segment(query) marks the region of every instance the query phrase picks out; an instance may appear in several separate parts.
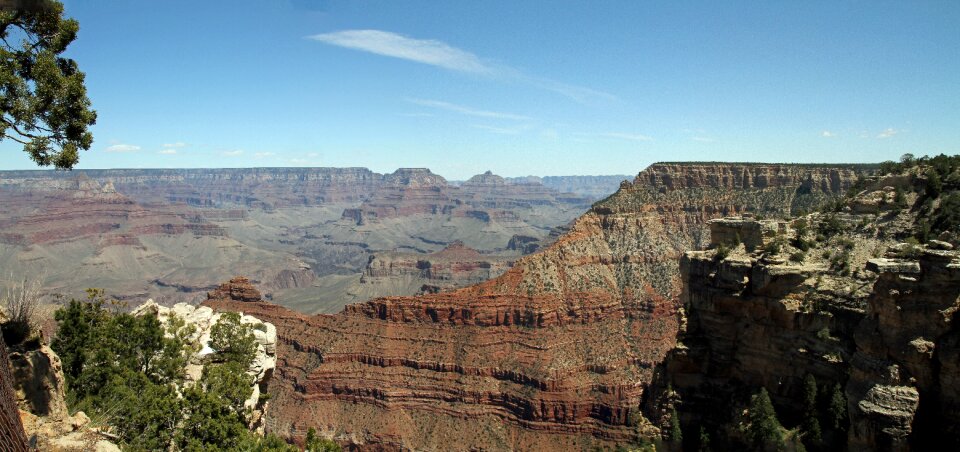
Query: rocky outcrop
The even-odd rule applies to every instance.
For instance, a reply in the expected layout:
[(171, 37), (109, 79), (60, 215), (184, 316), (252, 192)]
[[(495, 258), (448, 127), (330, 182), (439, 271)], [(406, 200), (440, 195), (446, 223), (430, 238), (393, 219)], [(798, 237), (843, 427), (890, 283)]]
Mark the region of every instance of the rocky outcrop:
[[(279, 434), (300, 438), (309, 426), (347, 443), (372, 448), (434, 450), (463, 450), (480, 443), (492, 449), (579, 449), (629, 444), (656, 431), (641, 415), (640, 406), (651, 390), (657, 366), (675, 345), (681, 284), (679, 261), (685, 250), (709, 243), (708, 219), (751, 211), (766, 215), (784, 215), (794, 206), (841, 194), (853, 181), (856, 171), (836, 168), (778, 166), (791, 177), (782, 180), (751, 176), (733, 188), (708, 177), (675, 183), (677, 172), (707, 174), (695, 165), (653, 165), (577, 221), (547, 249), (518, 260), (513, 267), (495, 279), (455, 291), (412, 297), (386, 297), (348, 306), (338, 315), (305, 316), (267, 303), (208, 299), (207, 304), (218, 309), (238, 309), (278, 325), (279, 365), (269, 422)], [(771, 297), (796, 285), (792, 271), (771, 269), (760, 273), (757, 285)], [(720, 173), (751, 173), (752, 165), (711, 165)], [(753, 273), (750, 262), (736, 271)], [(819, 184), (823, 180), (837, 180), (836, 184)], [(789, 321), (786, 311), (779, 321)]]
[(66, 404), (66, 385), (60, 358), (48, 346), (37, 341), (32, 341), (33, 346), (26, 344), (13, 348), (9, 354), (15, 391), (18, 405), (22, 410), (54, 420), (62, 420), (69, 416)]
[(377, 284), (385, 280), (409, 278), (415, 279), (423, 285), (428, 285), (435, 291), (462, 287), (487, 280), (498, 276), (508, 269), (519, 256), (487, 253), (483, 254), (456, 240), (441, 251), (427, 254), (407, 252), (391, 252), (377, 253), (371, 256), (360, 283), (369, 284)]
[(236, 301), (241, 302), (253, 302), (262, 300), (261, 292), (245, 277), (238, 276), (225, 283), (222, 284), (212, 291), (207, 293), (207, 299)]
[(866, 314), (854, 333), (857, 349), (851, 360), (850, 379), (846, 387), (851, 424), (849, 443), (851, 448), (868, 448), (878, 450), (907, 450), (924, 445), (943, 447), (945, 440), (955, 447), (960, 445), (960, 390), (955, 383), (960, 380), (960, 349), (957, 339), (960, 335), (957, 312), (960, 308), (960, 254), (952, 251), (927, 250), (919, 258), (919, 273), (912, 268), (881, 266), (881, 273), (869, 299)]

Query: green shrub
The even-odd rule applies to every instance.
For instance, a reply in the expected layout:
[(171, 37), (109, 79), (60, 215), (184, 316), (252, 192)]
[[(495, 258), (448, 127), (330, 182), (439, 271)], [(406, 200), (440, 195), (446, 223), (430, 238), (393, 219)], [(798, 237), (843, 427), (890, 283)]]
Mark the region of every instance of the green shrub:
[(318, 436), (315, 429), (312, 427), (308, 430), (305, 444), (307, 452), (339, 452), (342, 450), (340, 445), (333, 441), (328, 439), (322, 438)]
[(801, 251), (796, 251), (798, 252), (791, 253), (789, 257), (789, 260), (793, 262), (799, 263), (803, 263), (806, 257), (805, 253)]
[(228, 362), (236, 362), (244, 368), (248, 368), (255, 356), (257, 348), (257, 343), (250, 326), (241, 323), (241, 316), (235, 312), (224, 312), (216, 323), (211, 329), (210, 338), (210, 347), (218, 352), (218, 357)]
[(722, 243), (716, 247), (715, 257), (714, 255), (714, 260), (719, 262), (725, 259), (729, 256), (731, 252), (731, 248), (729, 248), (726, 244)]
[(777, 240), (773, 240), (764, 245), (763, 251), (768, 254), (772, 255), (776, 255), (780, 253), (782, 249), (780, 242)]

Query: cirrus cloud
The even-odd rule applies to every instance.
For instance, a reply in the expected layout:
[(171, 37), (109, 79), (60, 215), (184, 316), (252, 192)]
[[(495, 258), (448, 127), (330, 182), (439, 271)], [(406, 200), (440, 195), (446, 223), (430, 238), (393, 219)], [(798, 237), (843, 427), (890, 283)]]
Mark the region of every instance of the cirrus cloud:
[(517, 82), (559, 94), (581, 103), (591, 103), (617, 101), (616, 96), (602, 91), (566, 83), (544, 77), (529, 74), (509, 66), (491, 63), (468, 51), (460, 49), (438, 40), (413, 38), (396, 33), (381, 30), (363, 29), (361, 30), (344, 30), (307, 36), (306, 38), (331, 45), (429, 65), (457, 72), (478, 75), (513, 83)]

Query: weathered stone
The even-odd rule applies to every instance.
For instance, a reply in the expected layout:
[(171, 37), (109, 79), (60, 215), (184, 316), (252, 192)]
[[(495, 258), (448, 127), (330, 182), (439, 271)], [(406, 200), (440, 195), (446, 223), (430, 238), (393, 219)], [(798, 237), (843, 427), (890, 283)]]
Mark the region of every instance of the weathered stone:
[(36, 415), (58, 420), (64, 420), (68, 415), (65, 399), (65, 383), (60, 358), (46, 345), (40, 343), (38, 348), (30, 348), (22, 346), (12, 349), (9, 356), (13, 377), (13, 382), (19, 405), (23, 410), (28, 411)]
[(920, 265), (917, 261), (912, 261), (900, 259), (880, 258), (877, 258), (868, 260), (865, 269), (878, 273), (894, 273), (915, 274), (919, 274), (921, 270)]
[(942, 250), (951, 250), (955, 247), (953, 245), (947, 242), (938, 240), (929, 240), (926, 245), (931, 249)]

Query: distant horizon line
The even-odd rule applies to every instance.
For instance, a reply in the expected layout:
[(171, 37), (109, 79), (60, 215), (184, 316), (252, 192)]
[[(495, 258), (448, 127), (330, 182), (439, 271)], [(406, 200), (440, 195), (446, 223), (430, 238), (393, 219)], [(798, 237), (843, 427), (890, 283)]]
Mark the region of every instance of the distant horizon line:
[(691, 160), (689, 161), (661, 161), (653, 162), (633, 174), (568, 174), (504, 176), (489, 170), (476, 173), (466, 179), (450, 179), (434, 171), (428, 167), (400, 167), (391, 172), (379, 173), (365, 166), (345, 166), (341, 167), (333, 166), (257, 166), (223, 167), (133, 168), (83, 168), (65, 169), (44, 168), (22, 169), (0, 169), (0, 174), (9, 173), (39, 173), (68, 174), (87, 171), (99, 172), (122, 171), (187, 171), (191, 172), (209, 170), (299, 170), (303, 171), (316, 170), (365, 170), (371, 173), (384, 175), (391, 174), (406, 170), (425, 170), (449, 181), (456, 182), (466, 181), (471, 177), (489, 174), (509, 179), (516, 179), (534, 177), (542, 178), (554, 177), (635, 177), (638, 173), (656, 165), (693, 165), (716, 164), (744, 166), (777, 165), (805, 167), (858, 167), (862, 168), (879, 167), (882, 162), (863, 163), (843, 162), (830, 163), (826, 162), (811, 163), (789, 162), (709, 161)]

